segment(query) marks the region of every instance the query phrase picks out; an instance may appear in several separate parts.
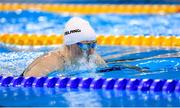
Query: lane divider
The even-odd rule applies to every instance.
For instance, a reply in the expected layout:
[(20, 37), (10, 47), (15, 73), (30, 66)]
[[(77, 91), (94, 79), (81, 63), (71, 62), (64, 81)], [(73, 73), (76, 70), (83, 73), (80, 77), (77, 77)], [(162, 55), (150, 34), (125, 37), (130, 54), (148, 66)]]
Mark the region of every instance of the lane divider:
[(124, 78), (126, 79), (105, 78), (84, 78), (76, 77), (72, 78), (64, 77), (58, 78), (60, 77), (14, 77), (10, 76), (6, 77), (0, 76), (0, 86), (7, 87), (36, 87), (61, 88), (71, 88), (75, 89), (79, 88), (90, 89), (101, 89), (110, 90), (114, 89), (119, 90), (123, 90), (142, 91), (163, 92), (180, 92), (180, 81), (178, 80), (173, 80), (155, 79), (156, 80), (150, 79), (130, 79)]
[(65, 12), (72, 13), (89, 14), (107, 13), (126, 13), (137, 14), (144, 13), (149, 14), (166, 13), (175, 13), (180, 12), (180, 5), (99, 5), (81, 4), (44, 4), (29, 4), (5, 3), (0, 3), (0, 10), (2, 11), (6, 11), (23, 10), (27, 10), (31, 9), (34, 10), (38, 10), (52, 12), (60, 13)]
[[(180, 37), (176, 36), (123, 36), (125, 35), (117, 36), (105, 36), (101, 35), (97, 37), (97, 43), (100, 45), (114, 45), (131, 46), (152, 46), (169, 47), (180, 47)], [(62, 44), (63, 42), (63, 36), (61, 35), (43, 35), (25, 34), (0, 34), (0, 42), (14, 45), (28, 45), (32, 46), (41, 45), (55, 45)]]

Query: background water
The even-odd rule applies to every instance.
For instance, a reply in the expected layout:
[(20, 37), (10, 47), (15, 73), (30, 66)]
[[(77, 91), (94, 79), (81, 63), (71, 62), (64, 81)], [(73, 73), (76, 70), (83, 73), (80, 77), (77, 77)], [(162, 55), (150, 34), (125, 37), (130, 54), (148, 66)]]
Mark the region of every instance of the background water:
[(52, 3), (56, 4), (55, 3), (60, 4), (64, 3), (67, 4), (180, 4), (180, 1), (178, 0), (110, 0), (112, 1), (106, 0), (84, 0), (86, 1), (82, 0), (59, 0), (61, 1), (57, 0), (42, 0), (44, 1), (40, 0), (27, 0), (29, 1), (25, 0), (7, 0), (3, 1), (0, 1), (0, 2), (5, 3)]
[[(153, 92), (127, 91), (105, 90), (63, 89), (53, 88), (5, 88), (1, 87), (0, 92), (0, 106), (77, 106), (100, 106), (141, 106), (180, 106), (180, 97), (179, 93)], [(77, 71), (64, 73), (64, 76), (77, 77), (98, 77), (111, 78), (109, 77), (118, 78), (141, 78), (164, 79), (180, 79), (180, 59), (179, 48), (141, 47), (108, 46), (98, 46), (97, 51), (106, 61), (110, 67), (105, 69), (98, 68), (100, 71), (110, 71), (108, 72)], [(157, 15), (127, 15), (108, 14), (92, 15), (79, 15), (79, 16), (88, 20), (95, 29), (98, 34), (111, 35), (146, 35), (150, 34), (155, 35), (174, 35), (178, 36), (180, 33), (180, 14)], [(62, 14), (56, 14), (44, 12), (32, 11), (3, 12), (0, 12), (0, 33), (25, 33), (48, 34), (62, 34), (63, 28), (65, 23), (72, 15), (66, 13)], [(32, 51), (32, 46), (30, 49), (23, 47), (18, 49), (24, 49), (17, 51), (17, 46), (11, 47), (2, 43), (0, 45), (0, 74), (4, 76), (12, 75), (13, 76), (19, 76), (23, 71), (34, 59), (50, 50), (56, 49), (58, 46), (52, 48), (51, 46), (35, 48)], [(121, 67), (122, 64), (127, 64), (135, 66), (138, 66), (143, 69), (147, 69), (149, 71), (143, 73), (133, 69), (124, 68), (120, 69), (115, 67)], [(55, 76), (59, 74), (54, 74)]]
[(65, 107), (63, 106), (70, 107), (108, 107), (106, 106), (113, 107), (118, 107), (122, 106), (135, 107), (135, 106), (144, 107), (148, 106), (151, 107), (155, 106), (160, 107), (164, 107), (166, 106), (171, 107), (175, 106), (178, 107), (180, 102), (180, 94), (178, 93), (173, 93), (153, 92), (140, 92), (128, 91), (108, 90), (96, 90), (66, 89), (46, 88), (14, 88), (8, 87), (10, 88), (3, 88), (3, 86), (0, 90), (0, 97), (1, 95), (0, 101), (0, 105), (3, 106), (30, 106), (28, 107), (35, 106), (52, 106)]
[[(180, 14), (176, 12), (176, 14), (157, 15), (145, 14), (129, 15), (131, 14), (109, 14), (87, 15), (75, 15), (81, 17), (89, 21), (90, 23), (94, 28), (98, 34), (109, 35), (162, 35), (174, 35), (179, 36), (180, 34)], [(73, 16), (67, 13), (56, 14), (52, 13), (35, 11), (31, 10), (32, 11), (10, 11), (12, 12), (2, 11), (0, 13), (0, 33), (20, 33), (51, 34), (62, 34), (64, 26), (64, 24)]]

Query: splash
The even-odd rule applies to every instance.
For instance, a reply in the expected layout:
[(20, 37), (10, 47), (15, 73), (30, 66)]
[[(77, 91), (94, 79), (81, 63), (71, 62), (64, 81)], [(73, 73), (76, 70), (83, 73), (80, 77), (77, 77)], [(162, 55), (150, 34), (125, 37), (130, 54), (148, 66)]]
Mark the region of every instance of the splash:
[(67, 61), (65, 64), (65, 68), (62, 70), (58, 70), (53, 72), (48, 75), (49, 76), (67, 76), (65, 77), (69, 76), (73, 76), (79, 74), (88, 72), (89, 73), (94, 73), (96, 72), (97, 64), (95, 63), (96, 59), (96, 56), (95, 55), (91, 55), (89, 56), (89, 60), (88, 60), (86, 55), (82, 56), (82, 58), (77, 59), (75, 63), (71, 64), (71, 63)]

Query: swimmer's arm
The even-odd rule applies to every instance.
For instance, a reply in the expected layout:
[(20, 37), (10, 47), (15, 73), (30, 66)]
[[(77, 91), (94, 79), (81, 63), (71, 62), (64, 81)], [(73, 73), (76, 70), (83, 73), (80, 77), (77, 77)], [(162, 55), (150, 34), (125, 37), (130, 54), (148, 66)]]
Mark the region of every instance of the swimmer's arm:
[[(141, 72), (147, 72), (150, 70), (146, 69), (140, 67), (127, 64), (121, 64), (121, 66), (123, 66), (125, 68), (133, 69), (138, 71)], [(97, 59), (96, 64), (100, 66), (108, 67), (107, 63), (105, 61), (101, 56), (97, 54), (97, 56), (96, 54), (97, 58), (96, 61)]]
[(45, 76), (49, 73), (53, 71), (58, 70), (63, 68), (63, 60), (59, 60), (62, 58), (58, 58), (60, 57), (55, 53), (52, 53), (52, 52), (45, 55), (39, 57), (30, 64), (27, 69), (26, 68), (23, 74), (23, 76)]
[(96, 63), (98, 66), (102, 66), (107, 67), (107, 65), (105, 61), (100, 55), (96, 54), (97, 60), (96, 58)]

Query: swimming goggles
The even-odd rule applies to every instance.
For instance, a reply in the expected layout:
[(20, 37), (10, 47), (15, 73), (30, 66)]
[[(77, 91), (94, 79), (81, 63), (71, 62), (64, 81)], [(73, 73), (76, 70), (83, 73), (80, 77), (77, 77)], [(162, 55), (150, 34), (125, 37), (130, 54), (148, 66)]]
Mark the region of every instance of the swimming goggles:
[(84, 50), (88, 50), (92, 48), (95, 48), (96, 46), (96, 41), (93, 41), (89, 43), (84, 43), (78, 42), (77, 45), (78, 45), (80, 49)]

